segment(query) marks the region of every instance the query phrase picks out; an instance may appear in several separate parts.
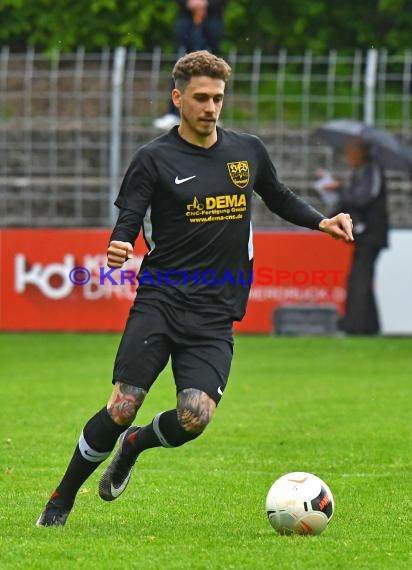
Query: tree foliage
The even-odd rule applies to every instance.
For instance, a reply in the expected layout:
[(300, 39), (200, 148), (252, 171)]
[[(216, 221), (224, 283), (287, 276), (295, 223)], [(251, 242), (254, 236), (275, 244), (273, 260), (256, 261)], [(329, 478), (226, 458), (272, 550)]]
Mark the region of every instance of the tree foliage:
[[(265, 53), (272, 53), (281, 48), (301, 52), (307, 49), (320, 53), (333, 49), (346, 50), (376, 48), (386, 48), (394, 52), (401, 52), (409, 48), (412, 35), (412, 13), (409, 0), (346, 0), (342, 2), (327, 0), (229, 0), (225, 14), (226, 31), (224, 45), (226, 50), (233, 46), (240, 52), (249, 52), (260, 46)], [(133, 46), (142, 51), (149, 51), (159, 44), (167, 51), (173, 51), (173, 25), (176, 14), (176, 3), (172, 0), (44, 0), (2, 0), (0, 4), (0, 43), (7, 44), (14, 50), (23, 49), (29, 44), (40, 50), (70, 52), (80, 45), (90, 51), (97, 51), (104, 47)]]

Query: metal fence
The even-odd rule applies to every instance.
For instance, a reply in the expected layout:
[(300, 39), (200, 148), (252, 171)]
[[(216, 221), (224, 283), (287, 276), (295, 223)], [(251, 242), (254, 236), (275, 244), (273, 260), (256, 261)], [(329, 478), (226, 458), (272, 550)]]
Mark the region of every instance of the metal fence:
[[(152, 127), (152, 121), (167, 110), (170, 87), (170, 73), (176, 57), (156, 49), (151, 53), (139, 53), (132, 49), (103, 50), (100, 54), (87, 53), (80, 47), (75, 54), (40, 54), (31, 49), (24, 53), (10, 53), (6, 46), (0, 50), (0, 214), (2, 226), (105, 226), (112, 223), (114, 212), (112, 202), (124, 170), (137, 147), (160, 133)], [(224, 126), (256, 133), (263, 138), (282, 179), (312, 204), (319, 207), (319, 199), (312, 187), (315, 168), (333, 165), (344, 174), (342, 164), (334, 160), (330, 149), (321, 145), (312, 132), (320, 123), (331, 118), (346, 117), (361, 119), (392, 130), (407, 142), (412, 138), (411, 112), (412, 98), (412, 51), (394, 57), (383, 50), (345, 55), (332, 51), (322, 57), (314, 54), (292, 55), (281, 49), (276, 55), (265, 55), (259, 49), (250, 54), (239, 54), (233, 50), (225, 56), (234, 71), (232, 81), (228, 84), (223, 119)], [(390, 202), (393, 227), (411, 227), (412, 223), (408, 214), (412, 192), (410, 178), (389, 172)], [(285, 226), (257, 201), (254, 210), (255, 225), (269, 227)]]

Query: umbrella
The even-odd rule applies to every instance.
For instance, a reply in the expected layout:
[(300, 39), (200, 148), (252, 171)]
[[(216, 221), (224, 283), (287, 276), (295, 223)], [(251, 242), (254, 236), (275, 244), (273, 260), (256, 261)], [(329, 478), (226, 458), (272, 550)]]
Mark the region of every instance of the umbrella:
[(326, 122), (316, 130), (316, 134), (327, 144), (331, 146), (338, 151), (342, 151), (346, 142), (352, 138), (359, 138), (370, 146), (371, 154), (379, 161), (383, 168), (390, 170), (397, 170), (412, 173), (412, 149), (403, 143), (391, 133), (388, 131), (372, 127), (358, 121), (347, 119), (337, 119)]

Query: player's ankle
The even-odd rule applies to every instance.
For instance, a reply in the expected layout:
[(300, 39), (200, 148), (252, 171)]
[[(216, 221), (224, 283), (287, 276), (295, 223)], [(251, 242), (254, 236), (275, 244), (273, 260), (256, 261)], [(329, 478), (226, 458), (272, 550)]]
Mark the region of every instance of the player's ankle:
[(121, 444), (121, 454), (130, 457), (137, 457), (141, 451), (140, 447), (137, 443), (137, 437), (138, 431), (142, 428), (137, 427), (132, 431), (131, 429), (129, 434), (124, 438)]
[(47, 503), (46, 508), (50, 507), (52, 508), (56, 508), (64, 510), (71, 510), (73, 506), (75, 501), (75, 497), (70, 496), (66, 496), (63, 494), (54, 492)]

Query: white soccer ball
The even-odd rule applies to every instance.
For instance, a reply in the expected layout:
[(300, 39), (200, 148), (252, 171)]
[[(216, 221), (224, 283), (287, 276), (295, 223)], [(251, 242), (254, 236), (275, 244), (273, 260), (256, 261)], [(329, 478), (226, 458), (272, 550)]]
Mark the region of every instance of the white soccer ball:
[(304, 472), (292, 472), (284, 475), (275, 481), (269, 490), (266, 499), (266, 510), (271, 525), (279, 534), (319, 535), (327, 526), (334, 513), (334, 501), (333, 496), (327, 484), (320, 478), (310, 473)]

